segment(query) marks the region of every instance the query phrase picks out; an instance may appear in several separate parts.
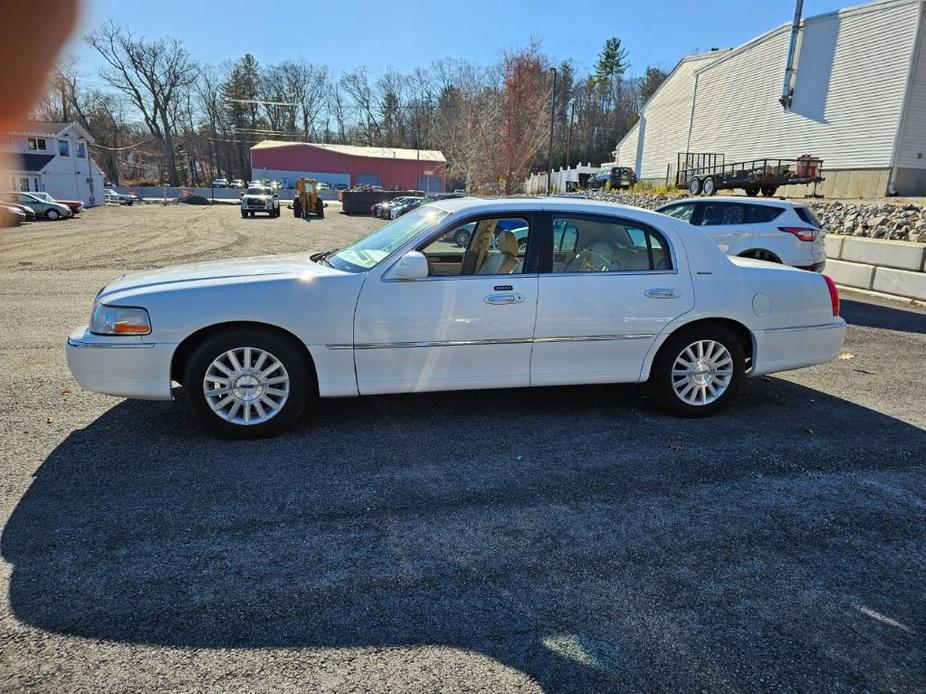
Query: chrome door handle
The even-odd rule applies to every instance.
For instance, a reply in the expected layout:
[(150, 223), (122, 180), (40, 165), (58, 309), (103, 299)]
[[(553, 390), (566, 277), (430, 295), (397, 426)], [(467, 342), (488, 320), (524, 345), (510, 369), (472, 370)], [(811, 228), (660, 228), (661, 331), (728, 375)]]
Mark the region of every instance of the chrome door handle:
[(653, 288), (645, 291), (644, 294), (647, 298), (660, 299), (671, 299), (678, 298), (680, 294), (679, 290), (668, 288)]
[(491, 294), (484, 297), (484, 302), (491, 305), (506, 305), (522, 303), (525, 301), (525, 297), (521, 294)]

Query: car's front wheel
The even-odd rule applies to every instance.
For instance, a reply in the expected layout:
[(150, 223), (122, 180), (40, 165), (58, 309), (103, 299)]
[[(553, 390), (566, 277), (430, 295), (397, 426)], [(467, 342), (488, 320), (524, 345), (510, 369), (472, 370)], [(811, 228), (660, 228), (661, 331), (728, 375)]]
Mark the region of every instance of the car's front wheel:
[(735, 396), (745, 376), (745, 359), (743, 347), (736, 336), (721, 325), (705, 324), (680, 331), (669, 338), (660, 350), (653, 364), (650, 381), (656, 396), (669, 411), (680, 416), (691, 417), (708, 416), (727, 405)]
[(47, 219), (51, 221), (55, 221), (60, 218), (60, 214), (57, 210), (53, 209), (48, 209), (45, 215)]
[(215, 433), (228, 438), (256, 438), (275, 434), (291, 426), (300, 416), (314, 387), (306, 358), (294, 340), (278, 333), (252, 328), (237, 328), (211, 336), (198, 346), (191, 356), (184, 371), (184, 386), (191, 409), (200, 421)]

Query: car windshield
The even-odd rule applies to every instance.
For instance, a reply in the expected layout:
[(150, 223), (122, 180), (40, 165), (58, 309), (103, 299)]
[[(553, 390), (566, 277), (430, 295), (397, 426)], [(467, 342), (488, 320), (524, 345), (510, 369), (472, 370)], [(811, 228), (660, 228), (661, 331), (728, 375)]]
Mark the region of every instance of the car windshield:
[(427, 229), (434, 226), (450, 213), (433, 207), (422, 207), (406, 214), (356, 242), (326, 257), (327, 262), (335, 268), (349, 272), (363, 272), (374, 267), (389, 255)]
[(47, 192), (35, 192), (30, 194), (30, 196), (48, 202), (55, 202), (55, 199), (50, 196)]
[(244, 194), (257, 196), (264, 195), (271, 195), (272, 193), (271, 189), (267, 187), (249, 187)]

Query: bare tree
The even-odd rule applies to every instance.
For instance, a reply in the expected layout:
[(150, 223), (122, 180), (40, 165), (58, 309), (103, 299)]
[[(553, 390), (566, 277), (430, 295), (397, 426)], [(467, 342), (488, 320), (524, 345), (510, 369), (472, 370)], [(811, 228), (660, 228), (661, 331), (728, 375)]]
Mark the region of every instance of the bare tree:
[(188, 51), (175, 38), (166, 38), (150, 41), (135, 36), (126, 28), (110, 20), (84, 39), (99, 53), (106, 64), (99, 74), (107, 83), (127, 96), (141, 114), (146, 126), (161, 145), (164, 162), (171, 185), (179, 185), (175, 145), (177, 107), (184, 102), (182, 92), (194, 82), (196, 66)]

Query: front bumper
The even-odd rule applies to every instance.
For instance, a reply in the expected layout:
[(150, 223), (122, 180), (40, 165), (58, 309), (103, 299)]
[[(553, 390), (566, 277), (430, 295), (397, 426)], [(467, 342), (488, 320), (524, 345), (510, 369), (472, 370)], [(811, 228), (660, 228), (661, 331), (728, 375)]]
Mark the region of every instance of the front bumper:
[(159, 400), (171, 400), (170, 365), (176, 345), (150, 342), (142, 342), (140, 338), (112, 337), (92, 335), (85, 325), (70, 335), (67, 341), (66, 355), (69, 368), (76, 381), (86, 390), (119, 397)]

